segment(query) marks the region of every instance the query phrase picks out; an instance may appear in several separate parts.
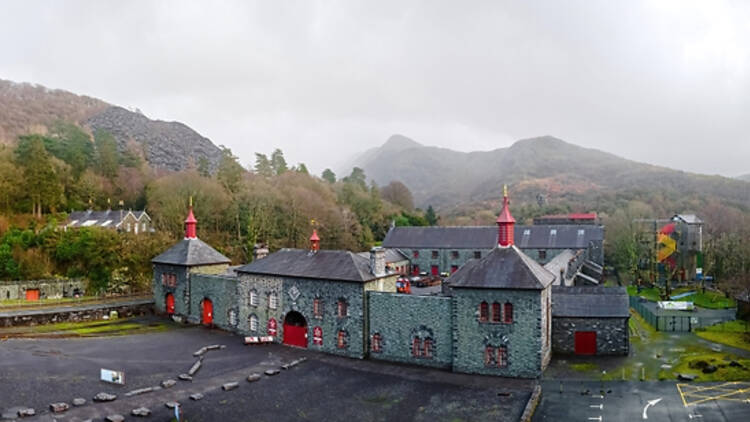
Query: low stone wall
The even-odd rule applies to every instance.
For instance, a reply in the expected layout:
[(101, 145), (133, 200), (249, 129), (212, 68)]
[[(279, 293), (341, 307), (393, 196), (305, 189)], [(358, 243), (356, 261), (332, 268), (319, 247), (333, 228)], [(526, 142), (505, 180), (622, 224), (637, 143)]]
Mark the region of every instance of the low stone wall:
[(576, 318), (552, 317), (552, 347), (553, 353), (562, 354), (575, 354), (575, 331), (596, 331), (596, 355), (627, 355), (629, 351), (629, 341), (628, 318)]
[(152, 314), (154, 307), (154, 300), (143, 300), (113, 303), (88, 305), (68, 307), (58, 307), (46, 309), (10, 311), (6, 312), (0, 312), (0, 327), (21, 326), (29, 326), (63, 322), (76, 322), (101, 319), (116, 310), (119, 317), (131, 317)]

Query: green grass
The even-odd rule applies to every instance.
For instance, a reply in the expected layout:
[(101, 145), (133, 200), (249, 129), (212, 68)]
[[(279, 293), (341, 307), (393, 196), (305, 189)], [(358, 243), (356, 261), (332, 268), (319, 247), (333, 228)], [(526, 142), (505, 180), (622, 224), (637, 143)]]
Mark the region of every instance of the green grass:
[[(723, 309), (736, 307), (736, 303), (734, 299), (728, 298), (721, 292), (707, 291), (703, 294), (698, 286), (694, 288), (680, 288), (672, 291), (672, 296), (691, 291), (697, 291), (692, 295), (678, 299), (677, 301), (683, 301), (692, 302), (697, 306), (710, 309)], [(632, 285), (627, 287), (628, 294), (631, 296), (639, 296), (651, 301), (657, 301), (661, 300), (660, 295), (660, 290), (657, 288), (643, 288), (639, 295), (637, 292), (637, 287)]]
[(696, 331), (696, 335), (710, 341), (727, 345), (733, 347), (750, 351), (750, 322), (738, 320), (734, 320), (723, 323), (714, 325)]
[(115, 336), (167, 331), (171, 327), (167, 323), (159, 322), (148, 323), (136, 321), (132, 319), (117, 319), (115, 320), (103, 320), (80, 322), (71, 322), (42, 325), (14, 327), (0, 330), (0, 337), (65, 337), (82, 337)]
[(598, 365), (597, 365), (593, 363), (588, 362), (584, 363), (574, 363), (569, 365), (570, 368), (576, 371), (581, 372), (590, 372), (595, 371), (599, 369)]
[[(685, 353), (681, 354), (678, 362), (669, 369), (664, 369), (659, 372), (659, 379), (664, 380), (671, 380), (676, 379), (675, 373), (692, 374), (697, 376), (696, 381), (704, 382), (721, 381), (737, 381), (750, 380), (750, 359), (741, 359), (733, 355), (720, 352), (708, 352), (703, 349), (693, 348), (689, 348)], [(697, 363), (704, 362), (713, 365), (717, 367), (717, 371), (710, 374), (704, 374)], [(742, 365), (742, 367), (735, 367), (728, 364), (733, 360)]]

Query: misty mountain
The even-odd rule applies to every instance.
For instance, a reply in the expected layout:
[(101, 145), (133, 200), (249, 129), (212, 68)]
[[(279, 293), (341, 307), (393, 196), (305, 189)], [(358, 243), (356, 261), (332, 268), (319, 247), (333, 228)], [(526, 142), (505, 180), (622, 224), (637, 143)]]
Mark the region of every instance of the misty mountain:
[(118, 147), (122, 151), (134, 143), (141, 149), (146, 160), (152, 167), (173, 170), (181, 170), (203, 158), (207, 160), (210, 168), (215, 169), (218, 165), (221, 153), (220, 149), (209, 140), (182, 123), (153, 120), (136, 111), (131, 111), (94, 98), (75, 94), (62, 90), (51, 89), (38, 85), (0, 80), (0, 144), (14, 145), (19, 135), (34, 133), (45, 134), (54, 122), (63, 121), (76, 124), (91, 133), (97, 130), (107, 131), (115, 137)]
[(422, 145), (406, 137), (398, 135), (391, 137), (382, 147), (369, 150), (357, 157), (352, 164), (362, 167), (369, 178), (381, 186), (398, 179), (410, 188), (418, 205), (423, 207), (430, 204), (445, 210), (462, 204), (496, 200), (500, 196), (503, 183), (512, 186), (517, 199), (532, 200), (539, 195), (546, 197), (571, 197), (603, 193), (659, 191), (666, 195), (711, 195), (744, 207), (750, 206), (750, 184), (729, 178), (696, 174), (632, 161), (595, 149), (584, 148), (550, 136), (519, 140), (510, 147), (478, 152), (461, 152), (448, 149)]
[(750, 174), (747, 174), (739, 176), (736, 177), (737, 179), (750, 182)]

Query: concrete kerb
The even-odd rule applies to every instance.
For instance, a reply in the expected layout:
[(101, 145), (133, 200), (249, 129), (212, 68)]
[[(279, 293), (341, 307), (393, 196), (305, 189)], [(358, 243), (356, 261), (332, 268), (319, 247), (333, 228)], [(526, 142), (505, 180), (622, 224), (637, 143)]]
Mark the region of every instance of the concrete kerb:
[(521, 422), (530, 422), (533, 416), (535, 410), (539, 403), (541, 396), (542, 391), (541, 386), (537, 384), (534, 388), (530, 397), (527, 403), (520, 419)]

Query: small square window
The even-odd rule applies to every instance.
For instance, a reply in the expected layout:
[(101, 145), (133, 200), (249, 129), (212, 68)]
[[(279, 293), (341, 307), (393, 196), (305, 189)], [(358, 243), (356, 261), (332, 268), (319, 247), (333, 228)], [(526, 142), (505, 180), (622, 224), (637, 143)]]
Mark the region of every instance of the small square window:
[(346, 348), (347, 346), (347, 335), (345, 331), (341, 330), (338, 332), (337, 339), (337, 348), (342, 349)]
[(453, 251), (451, 251), (451, 255), (452, 259), (458, 259), (459, 257), (459, 252), (455, 250)]
[(538, 252), (538, 256), (540, 260), (545, 260), (547, 258), (546, 251), (547, 250), (539, 250)]
[(378, 353), (382, 351), (382, 341), (381, 336), (379, 333), (375, 333), (372, 337), (372, 352), (374, 352)]
[(437, 250), (433, 250), (431, 255), (432, 257), (432, 259), (437, 259), (439, 258), (439, 254)]
[(474, 251), (474, 259), (481, 259), (481, 252), (479, 251)]
[(251, 306), (258, 306), (258, 295), (257, 291), (253, 290), (250, 291), (249, 301)]
[(413, 253), (413, 257), (415, 258), (419, 258), (419, 252), (418, 250), (414, 250)]
[(322, 308), (321, 300), (319, 298), (315, 298), (313, 301), (313, 316), (316, 318), (322, 318), (323, 315)]
[(340, 299), (337, 304), (337, 316), (340, 318), (347, 317), (348, 315), (348, 306), (346, 301), (342, 299)]

